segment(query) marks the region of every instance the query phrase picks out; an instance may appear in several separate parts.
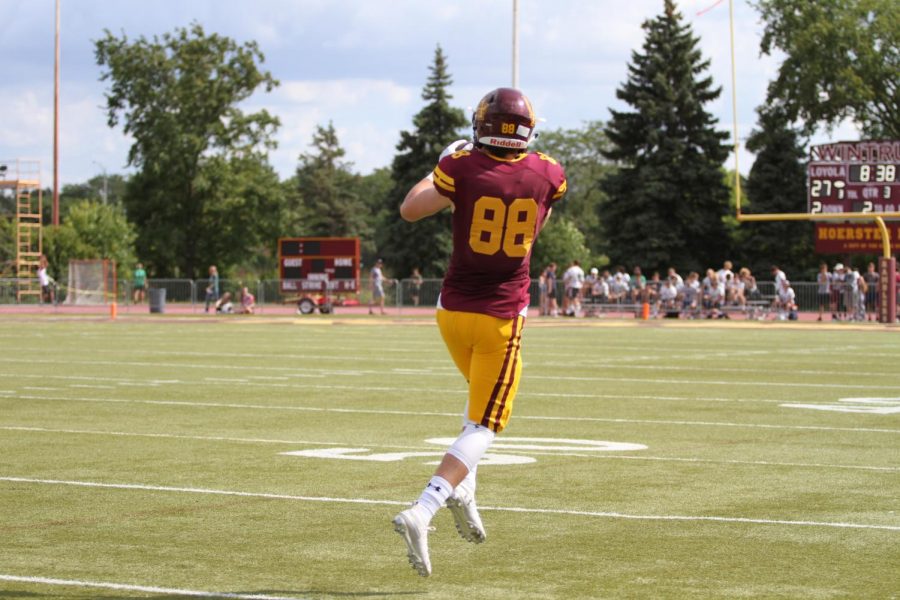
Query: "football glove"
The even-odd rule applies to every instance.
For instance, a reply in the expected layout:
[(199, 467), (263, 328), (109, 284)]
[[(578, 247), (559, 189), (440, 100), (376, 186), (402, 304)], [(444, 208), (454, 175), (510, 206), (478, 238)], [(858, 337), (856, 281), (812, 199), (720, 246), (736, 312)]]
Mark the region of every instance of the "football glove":
[(461, 139), (453, 142), (446, 147), (440, 154), (438, 162), (447, 156), (460, 151), (471, 151), (473, 147), (473, 143), (465, 139)]

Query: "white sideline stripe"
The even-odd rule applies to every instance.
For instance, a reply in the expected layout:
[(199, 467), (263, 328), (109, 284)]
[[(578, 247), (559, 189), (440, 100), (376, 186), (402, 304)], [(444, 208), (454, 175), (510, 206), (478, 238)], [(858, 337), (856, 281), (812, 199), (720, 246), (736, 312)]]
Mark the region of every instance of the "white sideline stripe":
[(31, 577), (0, 574), (0, 580), (12, 582), (62, 586), (98, 588), (105, 589), (148, 593), (209, 598), (224, 598), (246, 600), (307, 600), (303, 598), (265, 595), (261, 594), (250, 594), (204, 591), (125, 584), (108, 582), (99, 582), (38, 577)]
[[(576, 516), (636, 520), (675, 521), (690, 521), (799, 526), (900, 531), (900, 526), (852, 523), (778, 519), (764, 519), (740, 517), (697, 516), (685, 515), (637, 515), (613, 512), (514, 507), (499, 507), (481, 506), (479, 510), (540, 514)], [(302, 496), (283, 494), (257, 493), (211, 489), (144, 485), (140, 484), (115, 484), (95, 482), (25, 478), (17, 477), (0, 477), (0, 481), (50, 485), (64, 485), (82, 487), (217, 495), (330, 503), (339, 503), (406, 507), (410, 503), (401, 501)]]
[[(890, 472), (900, 472), (900, 467), (785, 462), (705, 459), (701, 458), (588, 454), (553, 452), (527, 451), (529, 455), (556, 456), (618, 460), (632, 460), (645, 461), (758, 466), (837, 469)], [(121, 437), (137, 437), (249, 443), (322, 446), (346, 446), (347, 442), (334, 442), (303, 440), (288, 440), (257, 438), (242, 438), (218, 436), (195, 436), (191, 435), (68, 429), (16, 426), (0, 426), (0, 430), (41, 433), (56, 433), (82, 435), (101, 435)], [(433, 446), (408, 446), (362, 443), (364, 447), (409, 450), (432, 450)], [(507, 453), (516, 453), (517, 449), (508, 449)]]
[[(214, 408), (227, 408), (251, 410), (263, 410), (358, 414), (368, 414), (410, 416), (422, 417), (427, 416), (460, 418), (459, 412), (441, 412), (365, 409), (349, 409), (326, 407), (312, 407), (226, 403), (115, 399), (40, 396), (36, 395), (17, 395), (6, 397), (14, 399), (45, 400), (49, 401), (133, 404)], [(575, 417), (519, 415), (517, 420), (538, 420), (617, 423), (622, 424), (649, 424), (724, 427), (795, 430), (854, 432), (866, 433), (900, 433), (900, 429), (814, 426), (721, 422), (634, 419), (590, 417), (581, 416)]]
[[(883, 389), (898, 390), (898, 385), (879, 385), (832, 383), (811, 383), (717, 380), (673, 379), (630, 377), (587, 377), (548, 375), (529, 375), (529, 379), (548, 379), (556, 381), (575, 381), (620, 382), (648, 384), (655, 383), (674, 385), (719, 385), (732, 387), (736, 386), (841, 389)], [(278, 372), (292, 372), (298, 369), (291, 367), (245, 365), (238, 368), (230, 365), (214, 364), (178, 363), (131, 361), (70, 360), (33, 359), (2, 357), (0, 362), (38, 364), (61, 364), (72, 365), (77, 364), (98, 366), (102, 365), (119, 367), (123, 366), (180, 368), (201, 369), (207, 371), (226, 370), (231, 372), (248, 370)], [(431, 362), (438, 365), (438, 360), (403, 358), (402, 362)], [(367, 360), (384, 360), (384, 357), (367, 357)], [(362, 372), (351, 371), (344, 374), (362, 374)], [(434, 373), (434, 375), (445, 376), (449, 373)], [(348, 360), (345, 355), (341, 360)]]
[[(12, 426), (0, 426), (0, 430), (41, 433), (59, 433), (81, 435), (101, 435), (121, 437), (134, 437), (174, 439), (262, 444), (297, 445), (346, 446), (348, 442), (333, 442), (309, 440), (290, 440), (259, 438), (246, 438), (219, 436), (201, 436), (177, 434), (130, 432), (93, 430), (59, 429), (36, 427)], [(433, 446), (421, 446), (374, 444), (363, 444), (369, 448), (378, 448), (408, 450), (421, 450), (425, 448), (433, 449)]]

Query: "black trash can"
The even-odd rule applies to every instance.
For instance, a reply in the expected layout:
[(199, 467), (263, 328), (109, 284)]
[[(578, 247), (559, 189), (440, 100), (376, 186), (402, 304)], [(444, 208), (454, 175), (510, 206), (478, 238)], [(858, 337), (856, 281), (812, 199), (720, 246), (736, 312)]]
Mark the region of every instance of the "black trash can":
[(151, 288), (149, 291), (149, 307), (150, 313), (165, 313), (166, 295), (166, 288)]

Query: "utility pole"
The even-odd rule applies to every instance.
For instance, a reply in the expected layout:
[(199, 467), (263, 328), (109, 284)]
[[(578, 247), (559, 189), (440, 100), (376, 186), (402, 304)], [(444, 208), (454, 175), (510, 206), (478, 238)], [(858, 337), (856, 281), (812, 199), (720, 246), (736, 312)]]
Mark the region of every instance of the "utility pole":
[(59, 226), (59, 89), (60, 79), (59, 75), (60, 69), (60, 0), (56, 0), (55, 47), (54, 82), (54, 118), (53, 141), (53, 187), (52, 210), (52, 220), (53, 226)]
[(103, 165), (97, 161), (92, 161), (92, 163), (100, 167), (102, 171), (103, 179), (103, 186), (102, 197), (104, 205), (108, 204), (108, 178), (107, 171), (104, 165)]
[(519, 84), (519, 41), (518, 37), (519, 1), (517, 0), (513, 0), (513, 18), (512, 41), (512, 87), (518, 90)]

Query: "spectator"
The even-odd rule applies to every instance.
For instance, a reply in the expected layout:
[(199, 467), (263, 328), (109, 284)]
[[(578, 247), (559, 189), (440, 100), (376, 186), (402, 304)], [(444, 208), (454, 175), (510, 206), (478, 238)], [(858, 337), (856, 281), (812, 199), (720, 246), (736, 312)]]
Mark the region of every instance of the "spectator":
[(372, 296), (370, 303), (369, 314), (374, 314), (374, 309), (375, 305), (379, 306), (381, 315), (385, 315), (385, 311), (384, 307), (385, 295), (383, 287), (384, 281), (384, 275), (382, 270), (383, 264), (383, 260), (378, 258), (370, 273), (370, 277)]
[(837, 263), (834, 268), (832, 275), (832, 284), (831, 288), (832, 292), (832, 303), (834, 311), (832, 315), (832, 320), (844, 320), (846, 317), (846, 304), (844, 291), (846, 280), (845, 266), (841, 263)]
[(551, 262), (544, 271), (544, 275), (546, 286), (546, 297), (547, 303), (545, 307), (545, 314), (554, 317), (558, 316), (558, 306), (556, 297), (557, 291), (557, 280), (556, 275), (557, 265), (555, 262)]
[(689, 318), (694, 318), (699, 314), (700, 302), (700, 293), (701, 287), (699, 279), (699, 273), (692, 271), (684, 281), (680, 289), (676, 290), (681, 298), (682, 308), (682, 314)]
[(822, 321), (826, 306), (833, 310), (831, 291), (832, 277), (828, 270), (827, 264), (822, 262), (816, 277), (817, 287), (817, 294), (819, 309), (818, 321)]
[(773, 265), (771, 268), (771, 272), (774, 280), (776, 293), (782, 289), (782, 282), (787, 280), (786, 274), (777, 266)]
[(138, 262), (133, 275), (133, 303), (138, 304), (144, 301), (147, 282), (146, 272), (143, 267), (142, 263)]
[(646, 284), (645, 289), (645, 301), (649, 303), (651, 307), (658, 308), (658, 300), (662, 285), (659, 272), (658, 271), (654, 271), (650, 279)]
[(683, 278), (679, 275), (674, 267), (670, 267), (667, 272), (667, 278), (671, 280), (673, 287), (677, 290), (683, 286), (684, 282)]
[[(594, 304), (605, 304), (609, 302), (609, 296), (610, 292), (609, 285), (607, 280), (609, 275), (608, 271), (604, 271), (603, 275), (597, 276), (594, 280), (591, 287), (591, 292)], [(598, 269), (592, 269), (592, 272), (596, 271)]]
[(867, 267), (867, 271), (863, 277), (867, 286), (867, 290), (865, 298), (866, 309), (867, 313), (874, 313), (868, 315), (868, 321), (873, 320), (873, 314), (877, 312), (878, 287), (880, 275), (876, 269), (876, 265), (871, 261)]
[(418, 268), (413, 268), (411, 276), (411, 297), (414, 306), (418, 306), (420, 301), (420, 293), (423, 282), (423, 278)]
[(631, 299), (633, 304), (639, 304), (643, 302), (645, 294), (647, 281), (646, 278), (642, 273), (641, 267), (635, 266), (633, 270), (633, 275), (630, 282), (631, 290)]
[(622, 272), (616, 272), (612, 279), (612, 282), (609, 286), (609, 298), (610, 302), (620, 304), (626, 299), (628, 292), (628, 287), (624, 280)]
[(677, 306), (676, 301), (678, 294), (678, 292), (674, 286), (671, 279), (667, 279), (662, 282), (658, 296), (657, 307), (657, 313), (663, 312), (661, 313), (668, 315), (677, 312)]
[(39, 266), (37, 275), (41, 289), (41, 302), (51, 304), (55, 303), (55, 291), (54, 287), (55, 282), (50, 276), (48, 272), (49, 262), (45, 255), (42, 254), (39, 259)]
[(853, 268), (849, 265), (844, 267), (844, 284), (843, 289), (845, 300), (845, 308), (848, 320), (856, 320), (857, 314), (859, 291), (859, 282), (860, 276), (858, 270)]
[(209, 312), (209, 308), (211, 304), (214, 304), (218, 313), (219, 301), (219, 274), (215, 265), (211, 265), (209, 268), (208, 284), (206, 288), (205, 308), (205, 312)]
[(567, 316), (579, 316), (581, 311), (581, 296), (585, 277), (583, 269), (581, 268), (578, 260), (573, 260), (571, 265), (564, 274), (563, 279), (566, 294), (564, 300), (564, 314)]
[(866, 309), (866, 300), (868, 285), (864, 277), (860, 275), (857, 279), (858, 289), (857, 305), (855, 319), (859, 321), (866, 321), (867, 312)]
[(231, 314), (234, 312), (231, 293), (226, 291), (219, 299), (215, 302), (214, 309), (216, 313)]
[(243, 286), (241, 292), (241, 312), (244, 314), (254, 314), (255, 308), (255, 299), (254, 295), (250, 293), (247, 286)]
[(725, 303), (725, 286), (724, 282), (720, 282), (717, 274), (710, 269), (708, 273), (708, 282), (704, 289), (704, 307), (709, 311), (706, 318), (720, 318), (727, 317), (727, 314), (720, 310)]
[(744, 283), (744, 289), (745, 297), (750, 300), (757, 301), (761, 299), (761, 293), (757, 285), (756, 279), (748, 268), (744, 267), (739, 272), (739, 274)]
[(739, 277), (734, 277), (733, 273), (727, 273), (725, 282), (727, 302), (731, 305), (736, 306), (743, 310), (746, 308), (746, 296), (745, 291), (746, 285), (743, 279)]
[(733, 280), (734, 277), (732, 261), (727, 260), (723, 262), (723, 267), (717, 271), (717, 276), (720, 283), (726, 283), (726, 287), (729, 274)]
[(797, 320), (797, 306), (795, 302), (795, 293), (787, 279), (783, 279), (779, 281), (781, 284), (777, 292), (773, 303), (773, 307), (777, 312), (776, 319), (781, 320), (789, 319), (792, 320)]

